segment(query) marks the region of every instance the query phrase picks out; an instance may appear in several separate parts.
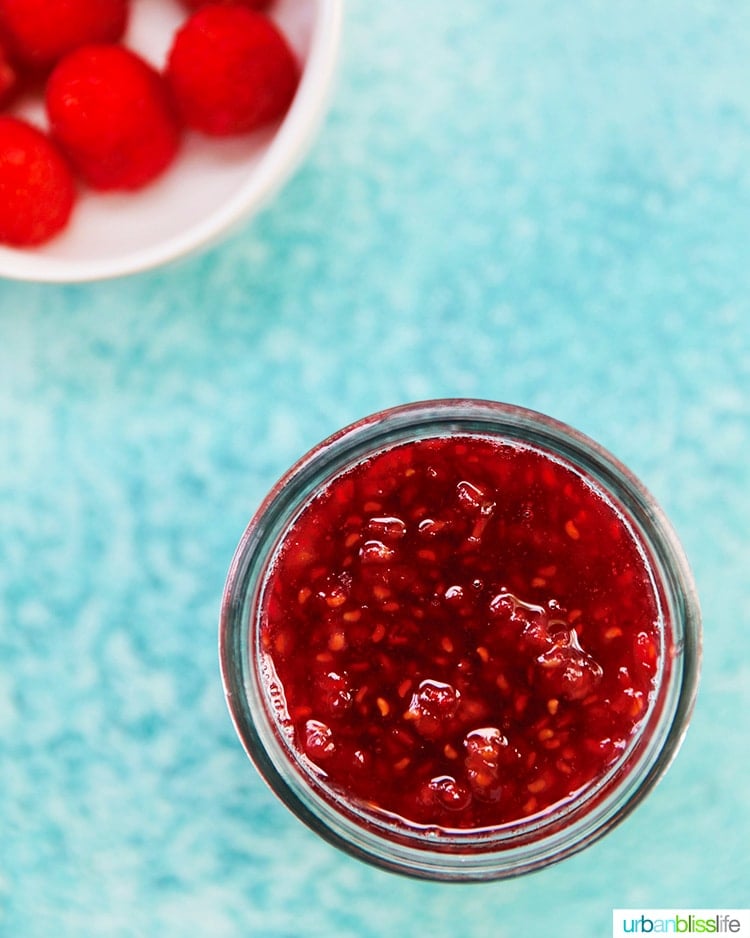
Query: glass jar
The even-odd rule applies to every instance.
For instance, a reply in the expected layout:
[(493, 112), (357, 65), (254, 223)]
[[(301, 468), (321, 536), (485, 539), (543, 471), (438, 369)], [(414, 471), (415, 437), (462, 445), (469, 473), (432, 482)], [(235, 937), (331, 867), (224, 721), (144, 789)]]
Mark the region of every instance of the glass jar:
[[(701, 632), (698, 598), (686, 559), (668, 520), (642, 484), (614, 457), (581, 433), (544, 415), (514, 406), (482, 400), (437, 400), (405, 405), (371, 415), (329, 437), (304, 456), (277, 482), (246, 529), (231, 564), (223, 598), (220, 627), (220, 659), (225, 692), (233, 722), (248, 755), (272, 790), (310, 828), (349, 854), (389, 870), (427, 879), (464, 882), (500, 879), (538, 869), (578, 851), (608, 832), (637, 806), (664, 773), (679, 748), (693, 708), (699, 672)], [(500, 823), (459, 825), (405, 820), (397, 811), (376, 809), (371, 802), (350, 793), (304, 750), (263, 633), (271, 586), (285, 568), (278, 562), (308, 507), (342, 477), (368, 465), (374, 458), (415, 442), (452, 440), (482, 440), (545, 460), (602, 500), (642, 557), (654, 605), (654, 674), (648, 695), (628, 691), (644, 711), (597, 777), (540, 810), (532, 809), (537, 799), (530, 793), (522, 817), (504, 818)], [(543, 609), (545, 634), (529, 660), (542, 672), (562, 646), (581, 663), (592, 661), (579, 647), (571, 610), (562, 633), (555, 633), (548, 619), (556, 608), (554, 599)], [(542, 750), (558, 743), (542, 708), (540, 719), (530, 728), (543, 742), (537, 747), (549, 764), (571, 772), (577, 758), (571, 747), (567, 758)], [(428, 791), (459, 802), (469, 788), (442, 774)], [(406, 727), (405, 738), (418, 738), (420, 749), (435, 748), (425, 722), (421, 738), (419, 722)], [(562, 703), (576, 714), (598, 696), (585, 690)], [(500, 604), (531, 617), (537, 607), (501, 593)], [(481, 645), (462, 661), (471, 672), (482, 668), (489, 654)], [(444, 746), (456, 765), (471, 767), (471, 742), (468, 755), (456, 745)], [(381, 696), (372, 710), (374, 720), (384, 717), (391, 705)], [(403, 774), (393, 786), (409, 788), (407, 759), (395, 764)], [(416, 720), (415, 698), (405, 691), (403, 707)], [(527, 747), (513, 755), (531, 765), (538, 756)], [(557, 712), (559, 695), (544, 692), (548, 712)], [(498, 769), (491, 751), (488, 766), (500, 779), (513, 769)], [(319, 734), (313, 741), (323, 756), (329, 738)], [(544, 783), (542, 776), (524, 787), (533, 793)], [(501, 675), (493, 679), (501, 687), (492, 701), (502, 707)], [(565, 533), (574, 540), (579, 532), (568, 521)], [(623, 629), (610, 623), (608, 635), (620, 637)], [(332, 640), (333, 655), (345, 644), (345, 638)], [(344, 694), (346, 706), (352, 706), (354, 688)], [(492, 712), (479, 722), (501, 723)], [(575, 667), (562, 677), (581, 676)], [(441, 602), (450, 595), (442, 583)], [(612, 740), (595, 740), (593, 748)], [(380, 639), (377, 625), (371, 641)], [(493, 789), (484, 801), (497, 797)], [(496, 740), (508, 741), (494, 730)]]

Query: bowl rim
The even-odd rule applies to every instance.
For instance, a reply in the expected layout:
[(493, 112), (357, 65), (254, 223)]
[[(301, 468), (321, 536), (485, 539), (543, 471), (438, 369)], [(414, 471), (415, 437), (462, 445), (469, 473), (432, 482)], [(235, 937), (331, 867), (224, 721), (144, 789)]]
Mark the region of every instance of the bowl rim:
[(228, 202), (223, 203), (207, 216), (155, 245), (129, 251), (121, 256), (101, 258), (94, 261), (80, 261), (52, 257), (4, 245), (0, 246), (0, 279), (57, 284), (93, 282), (141, 273), (167, 264), (209, 247), (230, 233), (231, 229), (265, 206), (297, 169), (312, 142), (327, 109), (338, 65), (343, 16), (343, 0), (312, 0), (316, 10), (308, 55), (305, 62), (299, 87), (289, 110), (254, 170)]

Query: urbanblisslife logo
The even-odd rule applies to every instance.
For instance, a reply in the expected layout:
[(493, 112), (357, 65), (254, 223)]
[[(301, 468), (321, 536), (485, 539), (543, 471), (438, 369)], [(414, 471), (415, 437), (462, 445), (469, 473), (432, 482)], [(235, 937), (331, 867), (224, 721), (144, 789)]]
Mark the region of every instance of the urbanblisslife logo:
[(613, 938), (621, 938), (632, 935), (705, 935), (746, 936), (750, 938), (750, 910), (746, 909), (658, 909), (615, 909), (613, 913)]

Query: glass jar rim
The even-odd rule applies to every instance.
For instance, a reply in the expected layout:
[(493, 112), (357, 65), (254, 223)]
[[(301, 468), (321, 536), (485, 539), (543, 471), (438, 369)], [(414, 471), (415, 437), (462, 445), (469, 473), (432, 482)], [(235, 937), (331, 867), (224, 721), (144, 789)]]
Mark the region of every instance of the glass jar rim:
[[(614, 827), (642, 800), (666, 771), (681, 743), (695, 703), (701, 654), (701, 626), (697, 594), (686, 556), (666, 516), (639, 479), (606, 449), (579, 431), (547, 415), (514, 405), (480, 399), (448, 398), (406, 404), (376, 412), (335, 432), (301, 457), (273, 486), (246, 528), (230, 566), (223, 597), (220, 626), (220, 664), (225, 693), (232, 719), (244, 748), (271, 789), (307, 825), (341, 849), (378, 866), (421, 878), (466, 881), (504, 878), (540, 868), (584, 848)], [(385, 821), (379, 825), (348, 803), (332, 801), (330, 792), (317, 791), (314, 776), (304, 774), (279, 736), (279, 730), (268, 710), (254, 658), (249, 605), (257, 600), (266, 566), (299, 507), (325, 482), (368, 455), (410, 440), (452, 434), (485, 435), (537, 446), (560, 457), (590, 476), (625, 512), (647, 544), (669, 607), (662, 617), (662, 628), (673, 628), (676, 653), (668, 678), (656, 733), (631, 772), (611, 772), (587, 793), (586, 801), (551, 812), (542, 819), (516, 824), (516, 831), (460, 834), (437, 841), (428, 834), (403, 836)]]

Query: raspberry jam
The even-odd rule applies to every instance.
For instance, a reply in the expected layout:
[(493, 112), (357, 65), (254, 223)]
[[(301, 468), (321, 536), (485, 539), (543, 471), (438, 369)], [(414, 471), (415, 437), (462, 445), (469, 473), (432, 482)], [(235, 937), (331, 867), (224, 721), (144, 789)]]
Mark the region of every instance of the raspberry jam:
[[(388, 411), (349, 428), (305, 458), (273, 492), (241, 544), (225, 597), (224, 623), (239, 623), (240, 642), (227, 662), (232, 637), (222, 628), (224, 680), (239, 732), (261, 771), (293, 810), (332, 841), (380, 865), (417, 875), (460, 879), (497, 877), (534, 868), (579, 848), (611, 826), (613, 793), (627, 791), (630, 807), (675, 750), (692, 704), (697, 663), (697, 613), (690, 576), (667, 528), (670, 568), (664, 566), (662, 546), (644, 524), (632, 493), (648, 498), (622, 467), (580, 435), (539, 415), (486, 402), (436, 402)], [(237, 656), (253, 687), (246, 708), (238, 706), (232, 672)], [(246, 560), (252, 581), (238, 592), (232, 586)], [(628, 492), (616, 492), (608, 473), (613, 465)]]

